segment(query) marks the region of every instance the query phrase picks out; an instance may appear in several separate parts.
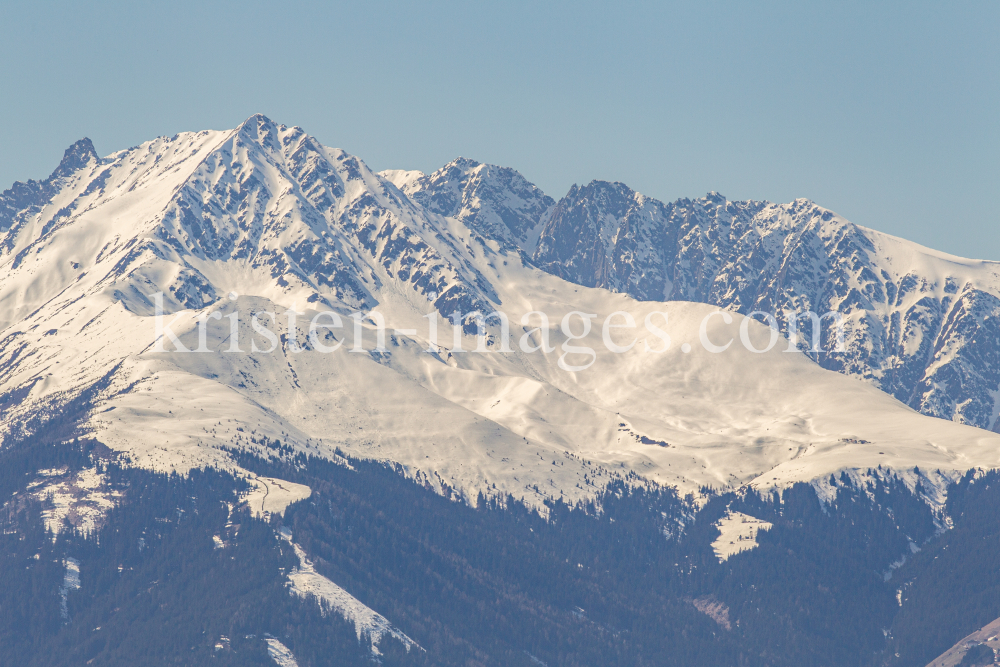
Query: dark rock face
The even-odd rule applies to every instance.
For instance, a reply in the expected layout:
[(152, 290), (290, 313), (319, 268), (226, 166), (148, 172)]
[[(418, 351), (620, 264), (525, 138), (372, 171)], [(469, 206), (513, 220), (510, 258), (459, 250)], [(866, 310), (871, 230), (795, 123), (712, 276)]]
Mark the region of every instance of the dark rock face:
[(99, 158), (91, 140), (85, 137), (71, 145), (65, 152), (63, 158), (57, 168), (49, 178), (52, 180), (67, 177), (86, 166), (93, 160), (98, 160)]
[(955, 300), (948, 311), (934, 343), (929, 366), (917, 383), (909, 404), (924, 413), (942, 416), (950, 415), (958, 421), (996, 430), (999, 426), (996, 416), (997, 389), (1000, 384), (1000, 298), (980, 290), (968, 287)]
[[(595, 181), (584, 187), (575, 186), (556, 206), (542, 232), (533, 260), (542, 268), (576, 283), (627, 293), (641, 300), (702, 300), (702, 296), (712, 291), (715, 276), (720, 267), (733, 252), (732, 226), (746, 226), (763, 204), (754, 202), (730, 203), (720, 197), (694, 201), (684, 200), (668, 205), (634, 192), (622, 184)], [(711, 227), (703, 224), (712, 219)], [(745, 258), (752, 263), (756, 258)]]

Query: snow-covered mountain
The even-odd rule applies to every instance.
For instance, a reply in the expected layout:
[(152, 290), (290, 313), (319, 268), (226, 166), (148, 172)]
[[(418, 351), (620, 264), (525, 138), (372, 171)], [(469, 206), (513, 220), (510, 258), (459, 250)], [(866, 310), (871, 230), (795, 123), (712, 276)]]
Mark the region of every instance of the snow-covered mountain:
[[(398, 171), (374, 173), (360, 159), (258, 114), (231, 131), (183, 133), (100, 158), (86, 139), (73, 145), (49, 180), (17, 185), (0, 195), (0, 305), (0, 398), (3, 434), (8, 441), (56, 424), (69, 424), (151, 469), (236, 468), (227, 447), (266, 453), (260, 438), (279, 440), (295, 449), (336, 459), (336, 448), (358, 457), (390, 460), (433, 487), (474, 500), (477, 491), (506, 491), (535, 504), (548, 497), (588, 498), (612, 479), (637, 476), (689, 490), (813, 482), (828, 486), (831, 473), (892, 466), (932, 498), (945, 482), (971, 467), (1000, 467), (1000, 436), (959, 422), (994, 426), (996, 385), (996, 266), (951, 258), (859, 228), (805, 201), (784, 205), (728, 202), (719, 196), (664, 205), (616, 184), (592, 183), (556, 203), (512, 170), (459, 159), (431, 175)], [(725, 324), (713, 303), (741, 311), (795, 307), (849, 312), (848, 352), (818, 364), (782, 344), (760, 355), (739, 345), (741, 316)], [(446, 317), (501, 310), (511, 321), (510, 351), (504, 351), (500, 318), (491, 317), (487, 345), (477, 351), (475, 318), (463, 316), (457, 337)], [(558, 323), (573, 310), (597, 315), (587, 336), (570, 342)], [(340, 314), (344, 326), (310, 340), (309, 320), (326, 309)], [(155, 294), (162, 292), (166, 324), (190, 353), (177, 352), (168, 336), (156, 341)], [(617, 310), (631, 314), (638, 328), (606, 334), (601, 323)], [(714, 341), (737, 340), (725, 353), (711, 354), (697, 343), (705, 321)], [(567, 371), (564, 366), (589, 360), (565, 344), (600, 350), (587, 370)], [(385, 318), (386, 350), (377, 349), (374, 309)], [(539, 345), (548, 333), (552, 352), (525, 352), (518, 341)], [(769, 329), (754, 322), (747, 331), (756, 342), (767, 340)], [(608, 353), (605, 334), (621, 346), (636, 345), (620, 354)], [(659, 321), (671, 344), (643, 323)], [(903, 403), (946, 418), (923, 416)]]
[[(474, 228), (509, 244), (512, 230), (520, 230), (519, 245), (538, 267), (584, 286), (601, 287), (648, 301), (681, 300), (716, 304), (746, 315), (757, 310), (777, 313), (782, 331), (788, 331), (783, 312), (838, 312), (845, 316), (846, 352), (832, 352), (833, 320), (824, 320), (822, 330), (824, 355), (812, 355), (822, 366), (866, 380), (923, 413), (989, 429), (996, 428), (1000, 405), (1000, 263), (954, 257), (855, 224), (805, 199), (781, 205), (754, 201), (731, 202), (718, 194), (666, 204), (636, 192), (621, 183), (595, 181), (583, 187), (574, 186), (556, 205), (499, 168), (459, 159), (429, 177), (411, 179), (404, 187), (410, 196), (460, 218)], [(804, 351), (811, 345), (809, 321), (798, 322)], [(507, 229), (495, 223), (497, 219), (511, 221)], [(489, 178), (491, 171), (504, 173), (504, 178)]]
[[(988, 429), (997, 429), (1000, 401), (1000, 263), (959, 258), (856, 225), (805, 199), (786, 204), (753, 201), (731, 202), (718, 194), (666, 204), (631, 190), (623, 184), (595, 181), (583, 187), (574, 186), (557, 204), (513, 171), (460, 158), (429, 176), (411, 175), (401, 186), (410, 197), (438, 213), (454, 216), (506, 248), (516, 244), (536, 266), (577, 284), (622, 292), (644, 301), (682, 300), (716, 304), (745, 315), (758, 310), (777, 314), (780, 328), (787, 333), (787, 312), (839, 313), (844, 316), (845, 352), (834, 351), (835, 321), (827, 318), (821, 324), (822, 353), (810, 355), (823, 366), (869, 382), (922, 413)], [(812, 344), (810, 321), (799, 320), (800, 348), (807, 352)]]
[[(830, 353), (814, 356), (821, 365), (867, 381), (924, 414), (995, 430), (1000, 402), (1000, 263), (957, 258), (853, 224), (806, 199), (784, 204), (751, 201), (731, 202), (714, 192), (700, 199), (665, 204), (635, 192), (620, 183), (596, 182), (570, 190), (549, 215), (533, 258), (541, 268), (580, 284), (623, 292), (643, 300), (683, 300), (717, 304), (745, 315), (757, 310), (776, 313), (786, 329), (785, 312), (840, 312), (845, 318), (846, 352), (833, 351), (833, 319), (823, 322), (823, 348)], [(798, 326), (806, 335), (802, 348), (809, 346), (809, 322), (803, 319)]]
[[(407, 195), (430, 211), (445, 216), (454, 217), (481, 235), (499, 241), (504, 250), (522, 249), (530, 253), (537, 244), (542, 225), (555, 202), (513, 169), (484, 164), (463, 158), (458, 158), (429, 176), (420, 175), (416, 177), (396, 176), (399, 172), (383, 173), (394, 180)], [(415, 172), (401, 172), (408, 175)]]

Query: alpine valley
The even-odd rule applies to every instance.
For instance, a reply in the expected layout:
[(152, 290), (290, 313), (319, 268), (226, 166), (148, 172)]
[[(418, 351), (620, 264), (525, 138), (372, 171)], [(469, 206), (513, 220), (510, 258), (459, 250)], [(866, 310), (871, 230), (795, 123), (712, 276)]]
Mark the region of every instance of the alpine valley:
[[(1000, 263), (956, 258), (859, 226), (805, 199), (785, 204), (707, 197), (664, 204), (616, 183), (593, 181), (554, 201), (514, 170), (459, 158), (431, 174), (398, 170), (374, 172), (359, 158), (323, 145), (304, 132), (255, 114), (234, 130), (183, 133), (101, 157), (87, 138), (72, 145), (49, 179), (15, 184), (0, 195), (0, 524), (0, 665), (563, 665), (901, 666), (994, 664), (1000, 602)], [(839, 313), (809, 327), (804, 312)]]

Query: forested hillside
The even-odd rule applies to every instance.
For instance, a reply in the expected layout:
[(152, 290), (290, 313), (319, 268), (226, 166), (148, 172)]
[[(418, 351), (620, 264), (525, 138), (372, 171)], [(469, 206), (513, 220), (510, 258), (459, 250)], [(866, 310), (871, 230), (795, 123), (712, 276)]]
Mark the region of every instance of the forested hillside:
[[(246, 481), (208, 468), (183, 477), (133, 468), (94, 442), (57, 446), (28, 441), (1, 453), (0, 488), (6, 495), (0, 544), (0, 660), (9, 665), (273, 664), (267, 642), (276, 638), (302, 666), (366, 664), (485, 665), (923, 665), (962, 636), (1000, 615), (1000, 570), (992, 544), (1000, 537), (1000, 475), (968, 476), (950, 490), (948, 509), (955, 528), (937, 534), (930, 507), (888, 474), (859, 489), (845, 475), (835, 502), (823, 505), (810, 485), (798, 485), (780, 495), (715, 495), (700, 509), (668, 488), (615, 481), (594, 502), (572, 506), (556, 500), (540, 515), (512, 497), (479, 497), (476, 507), (442, 496), (386, 464), (348, 459), (341, 463), (296, 455), (276, 441), (269, 442), (270, 460), (233, 452), (245, 470), (311, 486), (313, 495), (266, 520), (254, 518), (240, 500)], [(118, 494), (116, 505), (89, 535), (65, 525), (56, 536), (45, 529), (44, 503), (26, 491), (39, 472), (79, 470), (95, 466)], [(387, 619), (418, 645), (409, 649), (389, 635), (374, 643), (334, 609), (291, 594), (286, 576), (300, 565), (282, 531), (307, 553), (316, 570)], [(717, 519), (735, 510), (773, 524), (757, 536), (757, 547), (719, 562), (711, 546), (718, 537)], [(68, 585), (68, 558), (79, 564), (79, 588)]]

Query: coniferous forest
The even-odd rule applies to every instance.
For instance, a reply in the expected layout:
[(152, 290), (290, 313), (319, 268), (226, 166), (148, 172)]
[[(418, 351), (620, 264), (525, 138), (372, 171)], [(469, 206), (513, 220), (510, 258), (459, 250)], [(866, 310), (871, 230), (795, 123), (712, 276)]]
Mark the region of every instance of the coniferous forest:
[[(231, 452), (245, 470), (309, 485), (313, 495), (264, 521), (238, 502), (247, 482), (223, 471), (197, 470), (184, 477), (133, 468), (95, 442), (54, 445), (26, 440), (0, 453), (0, 492), (8, 499), (0, 516), (0, 660), (5, 665), (271, 665), (266, 639), (279, 638), (300, 665), (745, 665), (924, 665), (959, 639), (1000, 615), (1000, 474), (968, 475), (949, 489), (947, 512), (953, 527), (939, 530), (929, 506), (889, 474), (860, 489), (843, 477), (835, 502), (822, 504), (811, 486), (798, 485), (780, 494), (714, 495), (701, 508), (667, 488), (615, 481), (591, 504), (571, 506), (555, 500), (541, 514), (512, 497), (481, 497), (474, 504), (446, 497), (385, 464), (348, 459), (346, 464), (299, 455), (271, 442), (272, 459)], [(45, 529), (41, 502), (25, 492), (38, 470), (97, 467), (117, 493), (117, 503), (94, 531), (84, 534), (67, 525), (55, 535)], [(322, 601), (291, 595), (286, 577), (299, 563), (282, 530), (304, 549), (317, 570), (389, 620), (420, 646), (409, 649), (388, 634), (376, 643)], [(758, 534), (758, 547), (719, 563), (710, 546), (728, 506), (774, 524)], [(79, 587), (67, 590), (64, 580), (68, 557), (79, 563)]]

